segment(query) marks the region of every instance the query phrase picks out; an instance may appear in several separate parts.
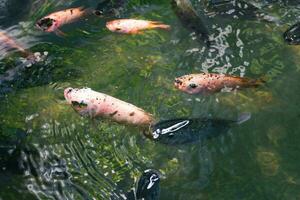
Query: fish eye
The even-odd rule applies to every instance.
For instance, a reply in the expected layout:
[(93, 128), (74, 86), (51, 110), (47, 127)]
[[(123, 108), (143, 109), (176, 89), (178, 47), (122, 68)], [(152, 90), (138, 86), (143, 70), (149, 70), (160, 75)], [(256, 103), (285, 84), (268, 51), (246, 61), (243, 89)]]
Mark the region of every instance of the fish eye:
[(86, 107), (87, 107), (87, 104), (86, 104), (82, 102), (80, 103), (76, 101), (73, 101), (71, 102), (73, 107), (81, 108)]
[(175, 79), (175, 83), (180, 84), (178, 85), (182, 85), (182, 81), (178, 79)]
[(73, 89), (71, 88), (67, 91), (67, 95), (68, 94), (71, 92), (72, 92)]
[(198, 86), (194, 83), (192, 83), (188, 85), (190, 86), (189, 87), (194, 89), (195, 88)]

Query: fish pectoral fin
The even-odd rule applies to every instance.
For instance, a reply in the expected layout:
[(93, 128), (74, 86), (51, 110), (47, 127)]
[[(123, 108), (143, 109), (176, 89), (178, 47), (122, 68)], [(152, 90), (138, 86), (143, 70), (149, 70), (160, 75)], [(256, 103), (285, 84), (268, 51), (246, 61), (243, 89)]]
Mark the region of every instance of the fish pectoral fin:
[(163, 22), (159, 21), (150, 21), (150, 23), (154, 25), (163, 24)]
[(171, 26), (158, 21), (151, 21), (150, 26), (150, 28), (158, 28), (168, 30), (172, 29), (171, 28)]
[(66, 37), (67, 35), (67, 34), (58, 29), (56, 29), (55, 32), (56, 35), (62, 37)]
[(134, 30), (129, 33), (133, 35), (136, 34), (143, 34), (144, 32), (140, 30)]

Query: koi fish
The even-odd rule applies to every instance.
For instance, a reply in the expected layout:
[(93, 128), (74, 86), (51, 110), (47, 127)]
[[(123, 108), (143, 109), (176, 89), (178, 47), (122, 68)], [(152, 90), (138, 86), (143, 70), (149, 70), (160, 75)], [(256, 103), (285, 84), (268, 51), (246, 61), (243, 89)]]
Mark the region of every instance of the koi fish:
[(170, 29), (170, 26), (157, 21), (138, 20), (136, 19), (118, 19), (120, 20), (115, 20), (107, 22), (106, 25), (106, 26), (110, 31), (115, 32), (127, 34), (138, 34), (142, 33), (143, 30), (151, 29), (155, 29), (157, 28), (162, 29), (166, 29), (166, 30)]
[(138, 126), (149, 126), (154, 120), (151, 114), (148, 113), (140, 108), (128, 103), (108, 95), (98, 92), (92, 90), (92, 89), (88, 88), (78, 89), (68, 88), (64, 90), (64, 96), (68, 103), (72, 105), (73, 109), (77, 111), (80, 114), (84, 116), (109, 118), (117, 122), (121, 123), (125, 123)]
[(158, 171), (151, 169), (146, 169), (140, 177), (136, 184), (135, 188), (129, 192), (126, 196), (126, 199), (131, 200), (145, 199), (146, 200), (159, 200), (160, 190), (160, 185), (159, 187), (160, 179), (160, 174)]
[(179, 89), (180, 90), (189, 94), (193, 94), (204, 93), (202, 94), (218, 92), (226, 89), (232, 90), (240, 88), (258, 87), (264, 83), (264, 81), (259, 79), (260, 80), (255, 80), (247, 78), (240, 77), (227, 75), (223, 74), (207, 73), (203, 73), (199, 74), (194, 74), (186, 75), (176, 78), (174, 82), (175, 88)]
[(283, 35), (285, 41), (290, 45), (299, 45), (300, 43), (300, 23), (297, 23), (292, 26), (286, 31), (285, 32)]
[(109, 199), (112, 200), (159, 200), (160, 192), (160, 180), (163, 176), (162, 175), (159, 171), (152, 169), (148, 169), (144, 171), (143, 172), (137, 181), (135, 182), (133, 187), (129, 191), (125, 193), (117, 188), (112, 192), (112, 194)]
[(48, 15), (37, 21), (36, 26), (40, 29), (45, 32), (54, 32), (59, 35), (66, 35), (61, 31), (58, 29), (65, 24), (69, 24), (74, 22), (87, 15), (92, 14), (92, 10), (90, 9), (86, 9), (82, 7), (77, 7), (79, 8), (72, 8), (60, 11), (58, 11)]
[(206, 118), (185, 118), (168, 120), (159, 122), (152, 126), (151, 125), (151, 130), (146, 137), (149, 137), (155, 141), (165, 144), (170, 145), (179, 145), (188, 143), (197, 142), (203, 140), (212, 138), (225, 133), (229, 130), (232, 125), (244, 123), (251, 118), (251, 113), (244, 113), (239, 116), (237, 120), (216, 119)]

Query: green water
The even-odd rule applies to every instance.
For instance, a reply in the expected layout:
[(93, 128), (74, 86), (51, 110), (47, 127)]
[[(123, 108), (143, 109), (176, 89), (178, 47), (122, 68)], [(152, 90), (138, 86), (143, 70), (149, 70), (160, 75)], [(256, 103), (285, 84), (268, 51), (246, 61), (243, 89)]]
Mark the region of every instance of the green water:
[[(282, 34), (287, 27), (297, 21), (300, 10), (277, 4), (266, 10), (272, 14), (280, 17), (283, 23), (278, 24), (252, 20), (216, 17), (208, 19), (217, 42), (216, 47), (209, 49), (201, 42), (194, 40), (190, 30), (184, 28), (173, 11), (168, 1), (159, 2), (132, 1), (121, 17), (128, 17), (161, 21), (172, 26), (171, 31), (152, 30), (139, 35), (122, 35), (109, 32), (105, 27), (105, 22), (113, 18), (102, 18), (92, 17), (62, 28), (68, 34), (64, 39), (53, 34), (42, 33), (34, 27), (34, 22), (45, 15), (58, 10), (81, 5), (94, 6), (98, 3), (91, 1), (60, 1), (33, 1), (27, 13), (0, 28), (12, 33), (33, 52), (48, 52), (48, 57), (44, 62), (31, 66), (0, 97), (0, 200), (21, 199), (109, 199), (112, 192), (119, 193), (128, 191), (144, 169), (151, 168), (159, 170), (164, 176), (160, 183), (162, 200), (189, 199), (285, 199), (292, 200), (300, 199), (299, 148), (300, 94), (299, 86), (300, 76), (300, 47), (286, 45), (282, 39)], [(253, 116), (246, 123), (232, 127), (228, 133), (213, 139), (183, 146), (169, 146), (153, 142), (145, 137), (139, 129), (103, 120), (80, 117), (64, 100), (63, 90), (68, 87), (88, 87), (131, 103), (151, 113), (160, 120), (182, 117), (215, 117), (234, 120), (239, 113), (250, 112)], [(221, 93), (208, 96), (192, 96), (176, 90), (173, 86), (174, 77), (202, 71), (219, 72), (256, 78), (268, 76), (269, 80), (263, 87), (230, 93)], [(19, 53), (12, 53), (0, 61), (0, 73), (13, 67)]]

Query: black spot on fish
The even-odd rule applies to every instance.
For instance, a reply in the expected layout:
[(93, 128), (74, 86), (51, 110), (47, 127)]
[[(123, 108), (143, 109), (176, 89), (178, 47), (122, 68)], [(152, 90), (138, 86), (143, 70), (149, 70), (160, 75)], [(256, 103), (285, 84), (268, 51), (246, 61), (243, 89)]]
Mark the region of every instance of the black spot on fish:
[(134, 116), (135, 114), (135, 112), (132, 112), (128, 115), (130, 116)]
[(114, 111), (114, 112), (110, 114), (108, 114), (112, 117), (118, 113), (118, 111)]
[(67, 92), (68, 95), (73, 89), (71, 87)]
[(70, 10), (72, 16), (73, 13), (73, 9)]
[(73, 107), (77, 108), (80, 107), (78, 108), (87, 107), (87, 104), (86, 104), (82, 102), (79, 103), (78, 101), (71, 101)]

